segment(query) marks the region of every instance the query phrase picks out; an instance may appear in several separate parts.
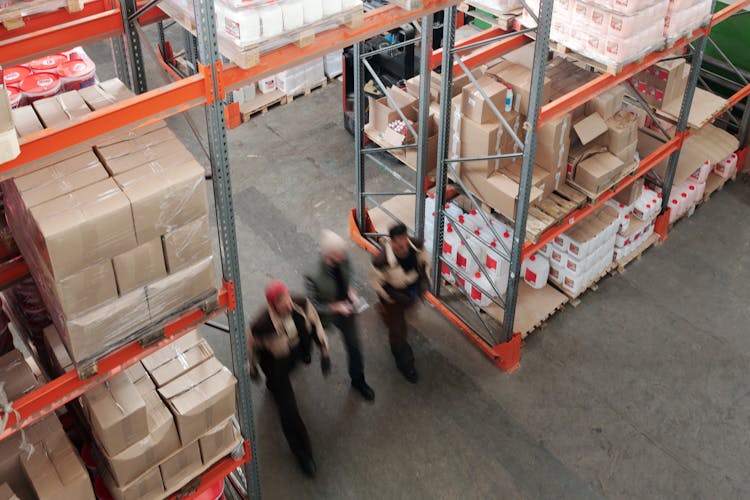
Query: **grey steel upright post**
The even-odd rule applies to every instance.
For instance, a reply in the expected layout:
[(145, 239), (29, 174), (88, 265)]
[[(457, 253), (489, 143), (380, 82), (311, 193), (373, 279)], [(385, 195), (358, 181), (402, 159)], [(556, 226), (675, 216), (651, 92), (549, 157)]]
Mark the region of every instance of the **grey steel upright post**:
[(213, 0), (193, 0), (199, 41), (198, 45), (200, 60), (211, 64), (212, 84), (214, 95), (213, 102), (205, 106), (213, 181), (223, 276), (225, 281), (234, 283), (236, 306), (234, 310), (227, 313), (227, 317), (230, 334), (233, 363), (238, 382), (237, 404), (243, 436), (251, 441), (252, 461), (246, 465), (245, 470), (250, 498), (257, 500), (261, 498), (261, 494), (258, 459), (251, 394), (251, 384), (248, 369), (248, 357), (245, 330), (240, 272), (233, 205), (224, 111), (225, 103), (218, 98), (219, 78), (215, 63), (220, 60), (217, 43)]
[(425, 176), (430, 168), (435, 166), (427, 164), (428, 156), (428, 145), (429, 135), (428, 131), (430, 114), (429, 110), (430, 104), (431, 71), (430, 58), (432, 53), (433, 33), (433, 14), (422, 18), (422, 25), (420, 59), (419, 117), (418, 122), (417, 163), (415, 213), (415, 237), (421, 240), (424, 236), (425, 205), (424, 182)]
[[(708, 36), (702, 36), (696, 41), (686, 88), (682, 101), (676, 129), (677, 133), (682, 133), (687, 129), (689, 116), (699, 76), (705, 50), (707, 42)], [(662, 214), (666, 211), (668, 207), (675, 175), (680, 155), (681, 147), (672, 153), (669, 158), (668, 166), (662, 186)], [(713, 12), (714, 1), (710, 10)]]
[(440, 128), (438, 138), (438, 150), (437, 155), (439, 159), (437, 169), (435, 195), (435, 211), (432, 271), (433, 295), (439, 297), (441, 284), (441, 260), (444, 232), (443, 226), (444, 222), (443, 208), (446, 201), (446, 193), (448, 168), (446, 160), (449, 156), (451, 104), (453, 77), (453, 52), (455, 44), (455, 29), (457, 10), (456, 6), (452, 6), (444, 11), (443, 42), (443, 48), (441, 65)]
[(130, 74), (126, 48), (123, 37), (114, 37), (110, 39), (111, 52), (112, 52), (116, 75), (118, 79), (130, 87)]
[(354, 99), (353, 108), (354, 120), (355, 156), (355, 198), (356, 220), (359, 229), (362, 234), (367, 233), (365, 210), (365, 183), (364, 166), (365, 160), (363, 152), (364, 142), (364, 87), (363, 76), (364, 70), (361, 58), (361, 43), (355, 43), (353, 47), (353, 69)]
[[(147, 91), (147, 84), (146, 75), (141, 44), (138, 32), (135, 25), (137, 19), (128, 20), (135, 13), (137, 9), (135, 0), (120, 0), (120, 7), (123, 19), (125, 49), (125, 53), (129, 62), (130, 72), (130, 80), (124, 82), (130, 85), (131, 90), (136, 94), (140, 94)], [(115, 49), (115, 56), (118, 56), (117, 51), (119, 47)]]
[(503, 342), (511, 341), (514, 331), (514, 322), (519, 290), (522, 252), (524, 246), (532, 180), (538, 134), (537, 133), (539, 110), (542, 104), (542, 91), (546, 68), (552, 14), (553, 0), (541, 0), (536, 41), (533, 59), (531, 85), (529, 104), (529, 115), (525, 124), (526, 134), (519, 191), (516, 210), (510, 264), (509, 280), (505, 304), (503, 326)]

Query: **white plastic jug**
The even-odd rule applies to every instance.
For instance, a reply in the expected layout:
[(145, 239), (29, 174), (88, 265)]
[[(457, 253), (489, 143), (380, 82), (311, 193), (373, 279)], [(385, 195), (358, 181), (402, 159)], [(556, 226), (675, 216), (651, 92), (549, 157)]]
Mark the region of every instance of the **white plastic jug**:
[(471, 255), (463, 241), (460, 241), (458, 244), (456, 254), (456, 267), (462, 271), (464, 275), (471, 276), (475, 270), (472, 267), (476, 265), (471, 256)]
[(705, 182), (701, 183), (696, 181), (691, 178), (688, 182), (690, 186), (694, 187), (694, 199), (695, 203), (700, 203), (702, 200), (705, 193), (706, 186)]
[(451, 216), (452, 218), (457, 219), (464, 214), (463, 210), (455, 204), (450, 202), (445, 204), (444, 210), (446, 214)]
[(484, 220), (477, 210), (473, 209), (469, 213), (465, 214), (465, 218), (469, 227), (473, 230), (480, 229), (480, 230), (486, 227)]
[(698, 182), (706, 182), (708, 176), (712, 169), (711, 163), (707, 159), (696, 171), (692, 173), (690, 178)]
[(320, 21), (323, 17), (323, 4), (324, 0), (303, 0), (303, 4), (304, 24), (311, 24)]
[(485, 257), (485, 266), (497, 290), (504, 295), (507, 290), (509, 274), (509, 262), (503, 258), (496, 241), (491, 242), (491, 248), (487, 249)]
[(288, 1), (282, 4), (283, 21), (284, 31), (290, 31), (302, 27), (304, 24), (304, 10), (302, 2), (298, 0), (299, 1)]
[(533, 288), (540, 289), (545, 286), (549, 275), (549, 269), (550, 265), (548, 260), (535, 254), (523, 261), (521, 271), (524, 281)]
[(271, 77), (258, 81), (258, 87), (261, 93), (266, 94), (272, 92), (276, 89), (276, 82), (275, 77)]
[(452, 263), (456, 263), (456, 258), (459, 246), (461, 242), (460, 238), (454, 229), (452, 224), (448, 223), (443, 238), (443, 247), (442, 252), (444, 257)]
[(216, 1), (216, 14), (220, 28), (224, 34), (228, 36), (235, 42), (241, 45), (250, 44), (257, 41), (261, 36), (261, 18), (256, 9), (233, 9)]
[(669, 222), (670, 224), (677, 220), (681, 215), (679, 211), (681, 207), (679, 201), (677, 197), (677, 193), (673, 193), (670, 199), (669, 203), (670, 213)]
[(714, 172), (718, 175), (723, 178), (729, 178), (733, 176), (735, 172), (737, 163), (737, 156), (734, 152), (730, 156), (719, 162), (714, 166)]
[(337, 14), (343, 10), (343, 4), (342, 0), (323, 0), (323, 16), (331, 16)]
[(436, 202), (436, 198), (434, 193), (430, 193), (425, 199), (425, 214), (429, 214), (434, 212), (435, 210)]
[(484, 265), (487, 251), (487, 247), (482, 241), (489, 243), (493, 241), (489, 234), (484, 231), (477, 229), (473, 231), (473, 236), (469, 236), (466, 238), (469, 247), (477, 260), (471, 259), (471, 264), (467, 266), (471, 275), (478, 270), (479, 264)]
[(262, 36), (265, 38), (276, 36), (280, 34), (284, 31), (284, 26), (282, 9), (279, 6), (271, 5), (257, 9), (260, 15), (262, 30)]
[(492, 297), (494, 297), (494, 291), (487, 278), (480, 272), (474, 272), (472, 281), (466, 281), (466, 290), (471, 300), (481, 307), (486, 307), (492, 304)]

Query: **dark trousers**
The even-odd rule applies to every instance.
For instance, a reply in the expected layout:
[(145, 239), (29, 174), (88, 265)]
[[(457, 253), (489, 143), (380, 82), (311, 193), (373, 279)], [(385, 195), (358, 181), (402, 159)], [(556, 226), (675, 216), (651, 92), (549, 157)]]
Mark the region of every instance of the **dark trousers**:
[(285, 358), (275, 359), (270, 353), (262, 352), (259, 357), (259, 364), (267, 379), (267, 386), (274, 398), (278, 411), (283, 431), (291, 450), (297, 457), (312, 458), (312, 450), (308, 433), (298, 409), (295, 396), (289, 376), (296, 363), (299, 353), (295, 351)]
[(354, 382), (364, 381), (364, 374), (363, 357), (361, 351), (360, 343), (356, 325), (355, 315), (345, 316), (337, 314), (332, 317), (332, 322), (342, 333), (348, 358), (348, 368), (350, 379)]
[(390, 346), (398, 369), (403, 372), (414, 371), (414, 357), (413, 352), (407, 340), (408, 329), (405, 316), (406, 311), (414, 305), (414, 301), (404, 303), (400, 302), (389, 303), (381, 300), (383, 318), (388, 330)]

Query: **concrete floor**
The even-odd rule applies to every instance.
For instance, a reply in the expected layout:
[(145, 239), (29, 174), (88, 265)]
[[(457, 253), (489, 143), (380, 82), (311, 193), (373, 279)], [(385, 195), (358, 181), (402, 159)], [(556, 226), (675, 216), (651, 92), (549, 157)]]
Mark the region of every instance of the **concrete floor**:
[[(580, 307), (563, 310), (524, 342), (520, 369), (510, 376), (498, 370), (442, 316), (425, 306), (411, 319), (412, 341), (421, 378), (417, 386), (406, 383), (394, 368), (383, 325), (371, 309), (359, 318), (368, 379), (378, 395), (374, 404), (365, 403), (349, 389), (343, 345), (332, 331), (333, 374), (325, 380), (315, 364), (298, 370), (293, 377), (299, 405), (312, 437), (319, 473), (313, 481), (300, 474), (281, 433), (271, 398), (261, 383), (253, 390), (263, 491), (266, 498), (375, 499), (530, 498), (750, 498), (750, 478), (746, 471), (750, 456), (750, 416), (748, 309), (745, 301), (750, 295), (750, 228), (742, 223), (750, 205), (750, 184), (740, 181), (733, 183), (675, 229), (668, 241), (631, 265), (623, 276), (604, 279), (597, 292), (588, 292)], [(263, 285), (274, 276), (300, 290), (302, 273), (315, 262), (317, 234), (326, 226), (345, 236), (353, 200), (353, 141), (343, 128), (337, 84), (253, 120), (229, 133), (234, 196), (244, 292), (243, 301), (248, 318), (261, 306)], [(221, 359), (229, 361), (228, 337), (211, 329), (205, 331)], [(361, 284), (366, 273), (369, 256), (353, 245), (351, 252)], [(181, 117), (169, 122), (198, 155), (200, 151)], [(361, 290), (371, 302), (375, 296), (362, 284)], [(382, 176), (372, 174), (373, 185), (384, 183)], [(192, 115), (202, 122), (201, 111)]]

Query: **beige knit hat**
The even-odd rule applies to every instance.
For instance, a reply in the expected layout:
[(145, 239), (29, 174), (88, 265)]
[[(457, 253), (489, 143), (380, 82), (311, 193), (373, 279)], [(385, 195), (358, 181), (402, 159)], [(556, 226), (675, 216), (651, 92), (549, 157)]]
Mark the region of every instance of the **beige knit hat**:
[(321, 254), (326, 255), (337, 252), (346, 252), (346, 242), (338, 235), (332, 231), (326, 229), (322, 231), (320, 240)]

